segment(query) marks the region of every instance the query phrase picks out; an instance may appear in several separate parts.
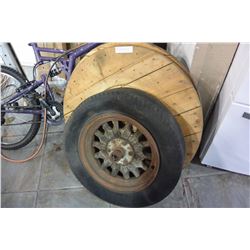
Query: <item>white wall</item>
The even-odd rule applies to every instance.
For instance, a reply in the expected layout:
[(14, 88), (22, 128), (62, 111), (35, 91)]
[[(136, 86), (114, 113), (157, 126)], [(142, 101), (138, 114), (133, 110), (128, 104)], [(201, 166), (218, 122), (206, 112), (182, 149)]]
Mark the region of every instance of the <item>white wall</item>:
[(190, 69), (191, 67), (194, 54), (196, 43), (168, 43), (168, 51), (173, 55), (176, 57), (180, 57), (184, 59), (187, 64), (188, 68)]
[(11, 44), (21, 64), (21, 65), (26, 66), (32, 66), (36, 63), (35, 56), (33, 50), (31, 46), (28, 46), (28, 43), (16, 42), (12, 42)]
[(215, 110), (210, 130), (209, 139), (201, 150), (201, 155), (202, 163), (211, 166), (228, 170), (239, 173), (250, 175), (250, 168), (249, 151), (250, 147), (249, 138), (250, 127), (249, 120), (243, 117), (243, 113), (249, 113), (250, 109), (249, 90), (250, 86), (249, 73), (249, 51), (250, 47), (249, 44), (240, 44), (237, 51), (219, 96), (218, 102), (216, 103)]

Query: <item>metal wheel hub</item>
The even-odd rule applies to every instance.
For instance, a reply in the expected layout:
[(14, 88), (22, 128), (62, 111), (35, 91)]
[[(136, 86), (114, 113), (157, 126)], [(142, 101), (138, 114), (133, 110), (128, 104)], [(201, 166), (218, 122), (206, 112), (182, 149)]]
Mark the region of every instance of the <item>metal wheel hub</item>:
[(113, 162), (119, 164), (123, 165), (127, 165), (129, 163), (133, 160), (134, 152), (133, 148), (129, 142), (121, 138), (114, 138), (116, 139), (112, 139), (107, 145), (107, 149), (108, 155)]
[(87, 126), (83, 127), (79, 140), (79, 147), (80, 157), (85, 167), (96, 181), (114, 191), (122, 192), (137, 191), (149, 185), (154, 179), (158, 171), (159, 165), (159, 155), (157, 146), (154, 140), (148, 131), (141, 125), (133, 119), (120, 114), (105, 114), (94, 118), (89, 122)]

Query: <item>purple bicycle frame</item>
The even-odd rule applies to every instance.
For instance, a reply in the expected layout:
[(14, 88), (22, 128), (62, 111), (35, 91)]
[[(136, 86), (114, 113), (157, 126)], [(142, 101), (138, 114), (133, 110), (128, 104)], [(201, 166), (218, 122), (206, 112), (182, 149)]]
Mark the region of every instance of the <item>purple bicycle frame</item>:
[[(66, 80), (68, 81), (73, 71), (75, 66), (75, 62), (77, 58), (84, 55), (102, 43), (88, 43), (84, 45), (71, 52), (67, 55), (67, 59), (62, 58), (58, 60), (61, 64), (61, 68), (63, 72), (64, 72), (66, 76)], [(28, 43), (33, 48), (37, 62), (34, 67), (42, 64), (45, 62), (55, 61), (58, 58), (56, 57), (41, 56), (41, 52), (44, 52), (58, 54), (62, 54), (66, 52), (65, 50), (56, 49), (52, 48), (42, 48), (37, 46), (37, 43)], [(1, 102), (1, 106), (7, 104), (11, 104), (15, 102), (25, 95), (34, 90), (43, 84), (44, 84), (47, 76), (46, 74), (41, 74), (41, 80), (37, 80), (30, 82), (30, 84), (19, 92), (18, 92), (9, 99), (5, 101)], [(19, 113), (34, 114), (40, 114), (44, 111), (26, 108), (24, 110), (17, 111)], [(53, 100), (53, 95), (48, 84), (47, 85), (47, 89), (45, 90)], [(5, 113), (17, 113), (14, 109), (12, 110), (4, 110)]]
[[(61, 69), (65, 72), (66, 76), (67, 81), (70, 77), (75, 66), (75, 62), (78, 57), (82, 56), (91, 50), (101, 44), (99, 43), (88, 43), (73, 51), (68, 54), (68, 59), (63, 59), (63, 58), (58, 61), (60, 61), (62, 65)], [(42, 57), (41, 52), (51, 53), (58, 54), (62, 54), (66, 52), (65, 50), (50, 48), (42, 48), (37, 46), (37, 43), (29, 43), (29, 45), (33, 48), (35, 55), (37, 63), (37, 64), (41, 64), (47, 61), (55, 61), (57, 57), (53, 57), (43, 56)]]

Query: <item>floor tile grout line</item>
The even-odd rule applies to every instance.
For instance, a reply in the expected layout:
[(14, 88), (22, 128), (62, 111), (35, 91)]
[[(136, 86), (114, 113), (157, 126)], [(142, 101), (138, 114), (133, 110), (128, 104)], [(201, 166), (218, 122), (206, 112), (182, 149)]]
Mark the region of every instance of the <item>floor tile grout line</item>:
[(82, 190), (87, 190), (84, 186), (80, 186), (78, 187), (70, 187), (60, 188), (46, 189), (39, 189), (39, 192), (45, 192), (43, 191), (47, 192), (64, 190), (79, 190), (84, 189)]
[[(60, 130), (56, 131), (48, 131), (47, 134), (56, 134), (60, 133), (60, 134), (64, 132), (64, 130)], [(41, 132), (40, 134), (42, 134)]]
[[(61, 131), (49, 131), (48, 130), (47, 135), (59, 134), (62, 134), (64, 131), (65, 130)], [(20, 135), (6, 136), (4, 137), (6, 138), (12, 138), (24, 136), (26, 134), (18, 134)], [(41, 135), (42, 137), (43, 132), (38, 132), (36, 135), (36, 136)]]
[(36, 190), (36, 195), (33, 208), (36, 208), (37, 206), (37, 202), (38, 192)]
[(28, 191), (23, 191), (19, 192), (15, 191), (3, 192), (1, 192), (1, 195), (8, 194), (15, 194), (30, 193), (35, 193), (38, 191), (36, 190), (26, 190)]
[(191, 205), (191, 203), (188, 197), (188, 193), (189, 191), (186, 186), (186, 182), (185, 178), (181, 177), (182, 179), (182, 183), (185, 194), (186, 202), (187, 202), (187, 206), (188, 208), (192, 208)]
[(47, 136), (44, 143), (44, 145), (42, 154), (41, 158), (42, 156), (40, 167), (40, 174), (39, 176), (37, 189), (36, 191), (37, 193), (35, 201), (35, 209), (37, 206), (38, 199), (40, 184), (43, 170), (43, 164), (46, 150), (44, 149), (46, 149), (47, 141)]
[(16, 192), (16, 191), (5, 192), (1, 192), (1, 194), (14, 194), (29, 193), (34, 193), (39, 191), (40, 192), (48, 192), (66, 190), (87, 190), (84, 186), (81, 186), (77, 187), (71, 187), (63, 188), (47, 189), (31, 190), (32, 191), (27, 190), (27, 191)]
[(184, 180), (183, 176), (179, 177), (181, 178), (181, 182), (184, 194), (184, 196), (183, 194), (185, 201), (186, 206), (187, 204), (187, 208), (190, 208), (190, 206), (188, 198), (187, 191), (185, 187), (185, 178)]
[(34, 190), (30, 190), (18, 192), (14, 191), (8, 192), (2, 192), (2, 194), (14, 194), (29, 193), (34, 193), (38, 191), (41, 192), (55, 191), (66, 190), (72, 190), (77, 189), (82, 190), (80, 189), (87, 190), (84, 186), (80, 186), (78, 187), (70, 187), (60, 188), (44, 189)]
[(214, 176), (227, 175), (232, 173), (211, 173), (209, 174), (201, 174), (189, 176), (183, 176), (183, 178), (192, 178), (207, 177)]

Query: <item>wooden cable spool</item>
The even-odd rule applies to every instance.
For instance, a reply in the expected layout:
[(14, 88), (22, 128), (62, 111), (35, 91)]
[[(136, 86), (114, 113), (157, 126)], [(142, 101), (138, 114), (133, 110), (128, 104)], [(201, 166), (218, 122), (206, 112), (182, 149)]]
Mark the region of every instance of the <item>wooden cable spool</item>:
[[(100, 46), (89, 52), (77, 65), (68, 83), (64, 98), (64, 113), (66, 121), (72, 112), (76, 109), (79, 104), (89, 97), (106, 90), (114, 88), (130, 88), (139, 89), (152, 95), (162, 102), (173, 115), (179, 124), (183, 134), (186, 146), (185, 167), (189, 164), (196, 152), (200, 143), (203, 127), (203, 118), (202, 109), (199, 97), (190, 76), (184, 67), (172, 56), (162, 49), (152, 44), (136, 43), (108, 43)], [(132, 103), (127, 105), (133, 105)]]

